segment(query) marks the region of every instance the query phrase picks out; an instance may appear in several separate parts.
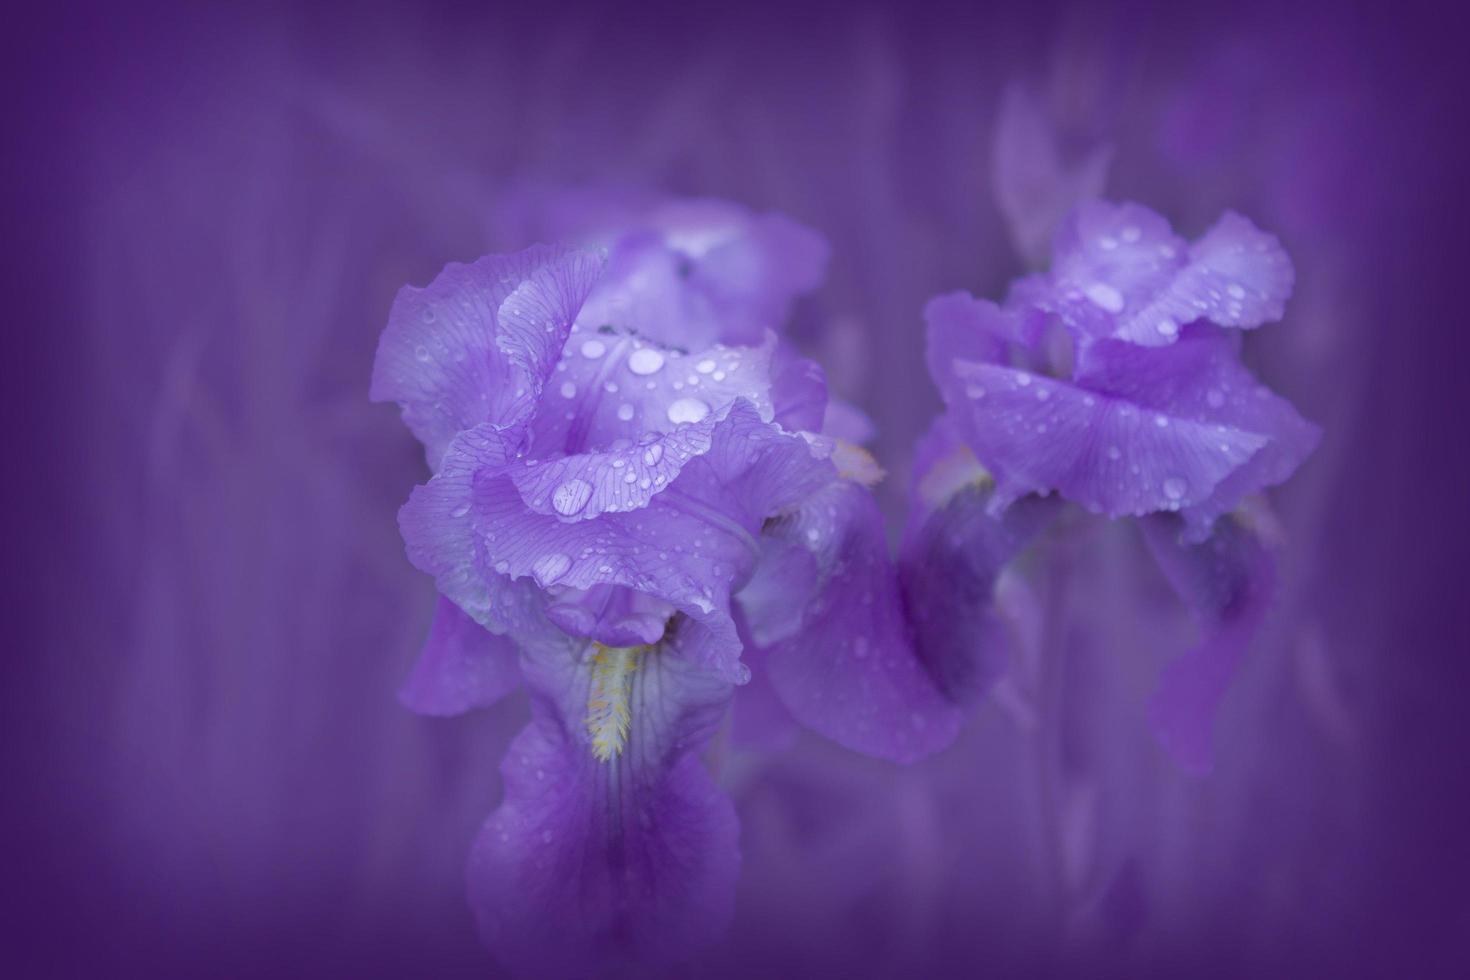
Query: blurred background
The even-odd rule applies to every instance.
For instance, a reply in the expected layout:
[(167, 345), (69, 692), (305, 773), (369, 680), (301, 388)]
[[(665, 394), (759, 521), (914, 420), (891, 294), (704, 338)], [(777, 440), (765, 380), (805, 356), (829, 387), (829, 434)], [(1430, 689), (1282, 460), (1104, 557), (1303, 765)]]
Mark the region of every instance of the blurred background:
[(1224, 705), (1213, 775), (1184, 777), (1149, 740), (1142, 711), (1155, 664), (1128, 660), (1137, 622), (1119, 620), (1117, 604), (1170, 602), (1120, 541), (1086, 559), (1071, 614), (1076, 657), (1064, 703), (1078, 790), (1048, 813), (1038, 737), (1000, 702), (982, 704), (952, 750), (907, 770), (860, 759), (811, 737), (770, 753), (724, 748), (714, 762), (742, 817), (745, 865), (730, 935), (678, 975), (1019, 975), (1452, 974), (1470, 969), (1466, 619), (1465, 209), (1462, 26), (1434, 7), (1062, 6), (873, 6), (489, 6), (475, 13), (418, 7), (63, 7), (17, 19), (5, 41), (13, 120), (6, 133), (7, 277), (13, 290), (3, 416), (20, 451), (9, 469), (3, 829), (6, 975), (496, 975), (463, 901), (463, 866), (474, 831), (499, 798), (498, 759), (529, 713), (522, 697), (456, 721), (415, 718), (394, 700), (431, 617), (433, 586), (406, 562), (393, 515), (425, 469), (394, 408), (366, 402), (372, 354), (394, 292), (454, 261), (529, 244), (521, 203), (547, 186), (608, 184), (730, 199), (810, 224), (833, 246), (826, 286), (801, 303), (789, 333), (877, 423), (885, 508), (897, 528), (912, 443), (940, 405), (923, 367), (923, 302), (960, 287), (997, 298), (1023, 267), (991, 192), (991, 150), (1002, 90), (1021, 82), (1053, 118), (1069, 158), (1112, 147), (1108, 196), (1146, 202), (1192, 237), (1231, 207), (1281, 236), (1298, 269), (1288, 318), (1247, 338), (1247, 363), (1327, 433), (1321, 449), (1274, 500), (1289, 539), (1281, 600)]

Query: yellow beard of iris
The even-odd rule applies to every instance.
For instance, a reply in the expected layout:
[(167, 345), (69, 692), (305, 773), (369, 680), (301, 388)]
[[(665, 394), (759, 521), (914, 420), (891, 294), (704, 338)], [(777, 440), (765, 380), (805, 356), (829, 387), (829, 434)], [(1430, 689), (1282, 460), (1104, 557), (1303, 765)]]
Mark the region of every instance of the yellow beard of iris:
[(631, 699), (633, 675), (638, 668), (641, 657), (650, 647), (616, 648), (595, 644), (592, 659), (592, 681), (588, 696), (586, 726), (591, 739), (593, 755), (601, 762), (609, 762), (620, 754), (627, 743), (631, 721)]

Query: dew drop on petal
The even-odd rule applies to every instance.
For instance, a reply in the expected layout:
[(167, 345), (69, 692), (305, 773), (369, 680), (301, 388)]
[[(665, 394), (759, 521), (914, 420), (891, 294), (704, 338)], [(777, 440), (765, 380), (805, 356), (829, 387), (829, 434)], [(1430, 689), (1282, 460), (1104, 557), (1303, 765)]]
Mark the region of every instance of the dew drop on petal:
[(662, 353), (650, 348), (640, 348), (632, 353), (627, 360), (629, 370), (638, 375), (650, 375), (660, 370), (664, 364), (664, 357)]
[(558, 513), (568, 516), (578, 513), (586, 506), (592, 491), (591, 485), (585, 481), (574, 477), (558, 486), (553, 495), (553, 506)]
[(667, 410), (667, 415), (670, 421), (675, 424), (699, 422), (709, 414), (709, 406), (699, 399), (686, 397), (677, 400), (670, 405)]
[(573, 382), (567, 381), (560, 386), (560, 392), (563, 397), (569, 399), (575, 397), (576, 393), (576, 386)]
[(1122, 295), (1116, 288), (1109, 284), (1100, 282), (1088, 285), (1085, 290), (1085, 294), (1090, 301), (1107, 312), (1116, 314), (1122, 311), (1124, 307), (1124, 299)]
[(663, 453), (663, 448), (660, 443), (656, 443), (647, 447), (643, 454), (644, 463), (651, 466), (657, 464), (661, 458)]
[(1168, 337), (1172, 337), (1177, 336), (1179, 329), (1177, 322), (1170, 318), (1163, 318), (1156, 324), (1156, 328), (1161, 335)]
[(633, 420), (634, 415), (634, 409), (632, 405), (624, 402), (617, 410), (617, 415), (620, 420), (625, 422)]
[(705, 359), (696, 364), (696, 370), (702, 374), (709, 374), (715, 370), (716, 362), (712, 359)]
[(585, 358), (594, 359), (601, 357), (605, 353), (606, 347), (602, 341), (595, 339), (590, 339), (585, 341), (581, 344), (580, 351)]
[(1163, 481), (1163, 489), (1166, 495), (1172, 500), (1178, 500), (1182, 498), (1187, 488), (1185, 481), (1177, 477), (1170, 477)]

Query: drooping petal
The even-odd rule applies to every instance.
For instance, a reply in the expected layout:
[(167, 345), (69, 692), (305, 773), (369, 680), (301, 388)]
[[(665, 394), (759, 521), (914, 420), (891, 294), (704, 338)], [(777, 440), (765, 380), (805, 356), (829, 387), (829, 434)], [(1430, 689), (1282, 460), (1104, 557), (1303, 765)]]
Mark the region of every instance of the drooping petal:
[(450, 440), (461, 431), (486, 422), (506, 430), (522, 424), (532, 413), (544, 382), (560, 354), (572, 323), (600, 273), (601, 260), (589, 253), (558, 247), (537, 246), (515, 254), (487, 256), (467, 265), (451, 263), (425, 288), (404, 287), (396, 298), (377, 351), (371, 389), (373, 400), (399, 402), (405, 422), (425, 446), (430, 465), (436, 471)]
[(992, 148), (992, 186), (995, 200), (1006, 221), (1015, 249), (1031, 266), (1043, 265), (1057, 223), (1079, 202), (1100, 196), (1105, 186), (1112, 151), (1105, 147), (1095, 149), (1070, 167), (1062, 160), (1053, 126), (1033, 96), (1020, 85), (1011, 84), (1002, 95)]
[(668, 640), (654, 648), (526, 651), (523, 667), (533, 698), (533, 720), (511, 746), (503, 765), (504, 800), (487, 821), (474, 847), (468, 874), (471, 901), (485, 942), (506, 964), (532, 975), (580, 975), (635, 960), (642, 963), (675, 961), (717, 936), (730, 917), (739, 858), (737, 815), (697, 758), (726, 709), (732, 689), (700, 667), (698, 626), (683, 619)]
[(399, 693), (400, 701), (411, 710), (424, 715), (449, 716), (493, 704), (520, 685), (519, 653), (512, 638), (492, 633), (469, 617), (452, 602), (440, 596), (428, 638), (419, 659)]
[(943, 693), (957, 704), (974, 703), (1003, 673), (1009, 658), (1013, 631), (995, 607), (995, 588), (1002, 570), (1059, 513), (1059, 500), (1029, 497), (1016, 503), (999, 516), (991, 513), (992, 480), (948, 426), (938, 425), (926, 440), (925, 469), (917, 471), (909, 522), (901, 552), (899, 573), (904, 602), (918, 657)]
[(1217, 522), (1210, 539), (1191, 544), (1180, 520), (1160, 514), (1140, 522), (1147, 542), (1167, 580), (1192, 613), (1202, 636), (1199, 645), (1166, 666), (1149, 705), (1149, 719), (1157, 738), (1184, 770), (1197, 774), (1207, 773), (1213, 765), (1212, 732), (1219, 706), (1243, 656), (1268, 612), (1275, 590), (1275, 557), (1260, 527), (1249, 515), (1235, 515)]
[[(799, 722), (850, 749), (894, 761), (912, 762), (947, 746), (957, 733), (961, 718), (958, 709), (942, 693), (916, 657), (905, 626), (901, 599), (877, 504), (864, 487), (840, 479), (804, 501), (800, 507), (771, 526), (764, 536), (776, 544), (777, 560), (789, 561), (781, 546), (796, 544), (812, 554), (819, 578), (816, 587), (800, 612), (800, 629), (773, 641), (767, 649), (769, 674), (778, 695)], [(754, 635), (781, 635), (758, 619), (770, 607), (746, 606)]]

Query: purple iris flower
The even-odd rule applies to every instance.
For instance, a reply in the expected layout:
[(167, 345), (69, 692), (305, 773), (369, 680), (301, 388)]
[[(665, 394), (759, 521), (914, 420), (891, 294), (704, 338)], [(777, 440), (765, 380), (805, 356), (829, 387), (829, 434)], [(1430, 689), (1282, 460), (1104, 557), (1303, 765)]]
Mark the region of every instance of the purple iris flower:
[[(471, 901), (487, 944), (513, 968), (573, 973), (589, 962), (674, 960), (713, 938), (730, 916), (739, 857), (737, 816), (700, 758), (752, 668), (796, 720), (850, 748), (895, 761), (910, 762), (949, 744), (959, 727), (956, 710), (914, 655), (878, 509), (865, 484), (876, 469), (864, 452), (821, 432), (828, 404), (821, 369), (791, 353), (763, 323), (783, 313), (798, 284), (745, 261), (763, 249), (772, 224), (701, 204), (718, 228), (689, 246), (639, 233), (617, 237), (606, 260), (575, 248), (541, 247), (448, 267), (426, 288), (401, 290), (380, 344), (371, 395), (400, 403), (406, 423), (424, 443), (434, 476), (415, 490), (399, 516), (410, 559), (434, 578), (442, 599), (423, 654), (402, 694), (410, 708), (447, 715), (492, 703), (525, 681), (534, 716), (503, 760), (504, 797), (475, 844), (468, 874)], [(675, 337), (681, 310), (696, 310), (689, 337)]]
[(940, 677), (960, 678), (979, 690), (999, 675), (1004, 639), (990, 604), (995, 577), (1049, 515), (1037, 498), (1053, 494), (1095, 515), (1137, 519), (1166, 577), (1196, 615), (1202, 646), (1169, 667), (1149, 711), (1156, 732), (1186, 769), (1208, 769), (1210, 721), (1232, 670), (1267, 608), (1274, 568), (1265, 518), (1251, 495), (1287, 480), (1318, 443), (1319, 431), (1239, 363), (1239, 333), (1281, 317), (1293, 283), (1292, 267), (1277, 239), (1230, 212), (1192, 245), (1176, 236), (1162, 217), (1138, 205), (1088, 201), (1074, 208), (1055, 231), (1050, 270), (1015, 282), (1003, 307), (960, 292), (936, 298), (926, 308), (929, 367), (948, 408), (921, 450), (905, 559), (906, 591), (920, 629), (922, 655)]

